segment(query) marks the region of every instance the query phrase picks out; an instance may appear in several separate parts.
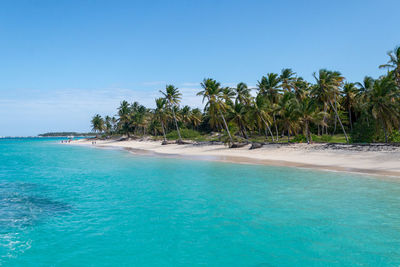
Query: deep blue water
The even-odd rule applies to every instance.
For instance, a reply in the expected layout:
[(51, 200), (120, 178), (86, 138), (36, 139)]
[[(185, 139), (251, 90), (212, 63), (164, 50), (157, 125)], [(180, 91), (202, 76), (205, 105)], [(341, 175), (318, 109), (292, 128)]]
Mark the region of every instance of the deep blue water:
[(0, 265), (7, 266), (400, 266), (400, 183), (395, 179), (277, 167), (244, 165), (177, 159), (136, 156), (124, 151), (99, 149), (58, 144), (57, 139), (0, 139)]

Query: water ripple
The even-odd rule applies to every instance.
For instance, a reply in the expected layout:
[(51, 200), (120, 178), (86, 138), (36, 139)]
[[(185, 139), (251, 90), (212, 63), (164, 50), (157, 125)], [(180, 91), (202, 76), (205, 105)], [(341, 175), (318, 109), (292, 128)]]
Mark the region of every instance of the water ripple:
[(46, 187), (31, 183), (5, 182), (7, 183), (0, 183), (0, 256), (10, 258), (23, 252), (31, 247), (31, 240), (25, 240), (21, 235), (31, 227), (38, 223), (42, 220), (66, 212), (70, 209), (69, 205), (59, 201), (54, 200), (46, 196), (48, 190)]

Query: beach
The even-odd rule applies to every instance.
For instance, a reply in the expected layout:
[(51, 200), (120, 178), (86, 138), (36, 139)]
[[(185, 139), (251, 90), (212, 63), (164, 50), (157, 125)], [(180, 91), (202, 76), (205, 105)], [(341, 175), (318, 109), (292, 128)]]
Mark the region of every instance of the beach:
[(380, 175), (400, 177), (400, 147), (381, 144), (379, 145), (355, 145), (333, 144), (307, 144), (303, 143), (289, 144), (266, 144), (262, 147), (257, 149), (250, 149), (250, 144), (240, 148), (229, 148), (222, 144), (186, 144), (182, 145), (174, 144), (162, 145), (161, 141), (141, 140), (118, 141), (114, 140), (96, 140), (96, 144), (92, 144), (93, 140), (87, 139), (81, 139), (70, 142), (70, 144), (77, 145), (84, 145), (93, 146), (101, 148), (116, 148), (125, 149), (133, 153), (143, 155), (149, 155), (163, 157), (172, 157), (196, 160), (204, 160), (248, 164), (259, 164), (264, 165), (309, 168), (323, 170), (359, 173), (374, 175)]

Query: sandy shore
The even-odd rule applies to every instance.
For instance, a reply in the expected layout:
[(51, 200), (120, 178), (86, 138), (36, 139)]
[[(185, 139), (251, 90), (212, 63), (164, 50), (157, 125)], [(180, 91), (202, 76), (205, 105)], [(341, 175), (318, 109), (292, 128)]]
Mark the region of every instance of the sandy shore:
[(288, 145), (282, 144), (268, 144), (259, 149), (249, 150), (250, 145), (240, 148), (230, 149), (223, 145), (195, 145), (191, 144), (183, 145), (172, 144), (166, 145), (161, 145), (161, 141), (117, 141), (111, 140), (101, 141), (97, 140), (94, 146), (91, 140), (82, 139), (70, 143), (77, 145), (87, 145), (106, 148), (123, 148), (137, 154), (142, 154), (164, 156), (189, 159), (221, 161), (227, 162), (253, 164), (257, 164), (311, 168), (324, 170), (341, 171), (370, 174), (394, 176), (400, 177), (400, 147), (353, 146), (339, 145), (340, 146), (321, 144), (292, 144)]

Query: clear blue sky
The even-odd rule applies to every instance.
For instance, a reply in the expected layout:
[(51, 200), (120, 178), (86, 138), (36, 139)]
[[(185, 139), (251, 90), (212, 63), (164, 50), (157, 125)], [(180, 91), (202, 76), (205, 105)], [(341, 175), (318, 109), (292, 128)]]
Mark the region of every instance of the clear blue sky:
[(267, 72), (278, 72), (285, 67), (289, 67), (308, 80), (312, 80), (312, 73), (323, 67), (340, 71), (351, 81), (359, 81), (366, 75), (377, 76), (383, 73), (377, 66), (387, 61), (386, 52), (400, 44), (399, 0), (309, 1), (188, 1), (20, 1), (0, 1), (0, 136), (11, 135), (33, 135), (48, 131), (86, 131), (90, 129), (89, 120), (94, 113), (113, 115), (120, 101), (126, 98), (129, 102), (138, 101), (151, 107), (159, 89), (163, 89), (166, 83), (172, 83), (182, 89), (184, 95), (183, 102), (192, 106), (200, 106), (202, 100), (194, 96), (203, 77), (211, 77), (229, 86), (241, 81), (253, 85)]

